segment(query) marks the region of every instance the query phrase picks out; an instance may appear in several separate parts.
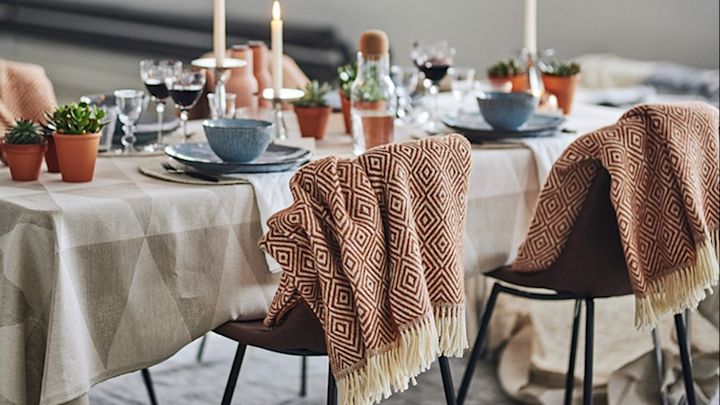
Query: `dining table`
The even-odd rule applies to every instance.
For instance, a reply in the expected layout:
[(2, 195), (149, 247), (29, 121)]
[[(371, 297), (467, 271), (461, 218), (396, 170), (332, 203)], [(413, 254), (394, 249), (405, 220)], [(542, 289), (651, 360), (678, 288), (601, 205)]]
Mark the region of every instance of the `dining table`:
[[(94, 180), (86, 183), (64, 183), (58, 174), (43, 172), (37, 182), (13, 182), (6, 167), (0, 169), (0, 404), (87, 404), (89, 388), (103, 380), (157, 364), (226, 321), (261, 319), (271, 302), (280, 274), (271, 272), (257, 242), (263, 234), (252, 184), (185, 184), (148, 177), (137, 170), (149, 160), (163, 157), (98, 157)], [(533, 152), (520, 142), (492, 142), (473, 146), (464, 249), (469, 322), (474, 323), (482, 274), (511, 261), (526, 232), (541, 185)], [(345, 134), (340, 113), (333, 113), (325, 139), (301, 138), (292, 112), (285, 114), (290, 136), (286, 143), (306, 146), (316, 159), (331, 155), (352, 157), (352, 136)], [(557, 136), (574, 137), (618, 120), (623, 110), (577, 103), (564, 124), (565, 132)], [(395, 127), (395, 140), (401, 142), (424, 136), (408, 124)], [(195, 142), (204, 138), (200, 120), (189, 123)], [(453, 98), (443, 93), (440, 105), (453, 106)], [(166, 140), (181, 140), (172, 134)]]

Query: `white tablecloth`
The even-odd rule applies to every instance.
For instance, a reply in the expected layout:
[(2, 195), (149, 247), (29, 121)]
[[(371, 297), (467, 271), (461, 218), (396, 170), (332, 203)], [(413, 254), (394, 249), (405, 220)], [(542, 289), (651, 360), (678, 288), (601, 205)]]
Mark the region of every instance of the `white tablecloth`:
[[(99, 158), (94, 182), (83, 184), (62, 183), (59, 176), (43, 172), (38, 182), (23, 183), (11, 182), (7, 168), (0, 168), (0, 365), (0, 403), (58, 404), (72, 401), (85, 402), (90, 387), (101, 380), (160, 362), (194, 339), (230, 319), (255, 319), (265, 314), (279, 276), (270, 273), (256, 242), (262, 231), (251, 185), (215, 186), (182, 185), (145, 177), (137, 171), (144, 158)], [(469, 276), (506, 264), (524, 235), (539, 188), (538, 175), (531, 151), (521, 146), (511, 149), (490, 146), (474, 148), (466, 236), (466, 268)], [(567, 126), (580, 132), (613, 122), (621, 112), (607, 108), (578, 106)], [(317, 157), (332, 153), (350, 154), (351, 137), (333, 131), (314, 145)], [(329, 127), (341, 129), (340, 115), (334, 115)], [(408, 138), (408, 132), (398, 128), (398, 138)], [(290, 115), (288, 122), (291, 132), (295, 132), (295, 122)]]

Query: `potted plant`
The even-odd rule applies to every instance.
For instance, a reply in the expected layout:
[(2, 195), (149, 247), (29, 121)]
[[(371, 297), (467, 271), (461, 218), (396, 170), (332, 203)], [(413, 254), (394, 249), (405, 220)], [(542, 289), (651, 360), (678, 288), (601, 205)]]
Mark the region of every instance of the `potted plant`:
[(331, 88), (327, 83), (320, 84), (316, 79), (307, 84), (304, 90), (305, 94), (302, 98), (294, 102), (294, 108), (299, 124), (301, 135), (304, 137), (314, 137), (320, 141), (324, 136), (331, 109), (326, 102), (325, 97)]
[(506, 87), (508, 82), (511, 83), (511, 91), (516, 92), (521, 92), (529, 90), (529, 83), (525, 68), (524, 68), (517, 64), (515, 60), (510, 59), (506, 61), (499, 61), (489, 67), (486, 72), (489, 80), (494, 88), (500, 89)]
[(47, 143), (42, 134), (42, 129), (30, 120), (19, 119), (7, 131), (3, 144), (3, 148), (8, 164), (10, 168), (11, 176), (14, 181), (33, 181), (38, 179), (44, 155), (47, 148)]
[(570, 113), (576, 85), (581, 69), (580, 65), (574, 62), (553, 61), (541, 65), (541, 69), (543, 74), (543, 84), (547, 92), (556, 96), (559, 106), (566, 115)]
[(43, 126), (42, 129), (44, 138), (45, 138), (48, 147), (45, 153), (45, 161), (47, 169), (49, 173), (60, 173), (60, 169), (54, 140), (52, 136), (53, 130), (47, 127), (48, 126)]
[(92, 180), (94, 173), (97, 152), (102, 129), (107, 123), (102, 121), (105, 116), (105, 112), (95, 106), (91, 106), (86, 103), (82, 102), (59, 106), (52, 114), (48, 114), (48, 127), (53, 130), (52, 136), (55, 144), (62, 180), (66, 182), (87, 182)]
[(352, 134), (351, 119), (351, 87), (356, 77), (357, 69), (355, 64), (347, 64), (338, 68), (339, 91), (346, 134)]

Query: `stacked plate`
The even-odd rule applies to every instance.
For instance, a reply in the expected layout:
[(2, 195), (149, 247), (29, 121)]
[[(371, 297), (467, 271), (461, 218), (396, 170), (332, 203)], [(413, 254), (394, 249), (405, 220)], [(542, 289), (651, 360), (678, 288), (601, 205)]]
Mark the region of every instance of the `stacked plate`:
[(462, 134), (472, 143), (479, 143), (509, 139), (551, 136), (557, 133), (565, 120), (563, 116), (543, 114), (536, 114), (527, 122), (522, 126), (515, 130), (498, 130), (491, 127), (484, 119), (480, 113), (455, 116), (448, 116), (443, 118), (443, 123), (450, 128)]
[(294, 169), (308, 162), (311, 157), (311, 152), (307, 149), (275, 144), (270, 144), (266, 151), (259, 157), (252, 161), (243, 163), (233, 162), (225, 162), (214, 153), (207, 142), (194, 142), (168, 146), (165, 151), (167, 155), (181, 163), (202, 172), (221, 174), (238, 173), (264, 173), (285, 171)]

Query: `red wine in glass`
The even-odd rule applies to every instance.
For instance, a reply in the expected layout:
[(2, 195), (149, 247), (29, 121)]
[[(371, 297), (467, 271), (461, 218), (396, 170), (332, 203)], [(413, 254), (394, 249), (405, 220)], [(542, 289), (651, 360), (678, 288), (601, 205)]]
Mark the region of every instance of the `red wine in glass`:
[(188, 110), (193, 107), (200, 97), (203, 91), (203, 86), (199, 85), (192, 85), (190, 86), (174, 86), (169, 90), (170, 95), (175, 103), (182, 109), (186, 109)]
[(164, 81), (159, 79), (147, 79), (144, 84), (150, 94), (157, 100), (164, 100), (169, 96), (169, 92), (167, 87)]
[(439, 82), (445, 77), (450, 66), (446, 61), (440, 60), (429, 59), (421, 63), (416, 63), (417, 67), (422, 71), (427, 79), (435, 83)]

